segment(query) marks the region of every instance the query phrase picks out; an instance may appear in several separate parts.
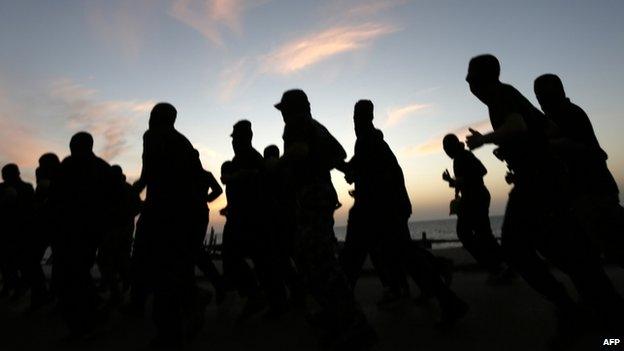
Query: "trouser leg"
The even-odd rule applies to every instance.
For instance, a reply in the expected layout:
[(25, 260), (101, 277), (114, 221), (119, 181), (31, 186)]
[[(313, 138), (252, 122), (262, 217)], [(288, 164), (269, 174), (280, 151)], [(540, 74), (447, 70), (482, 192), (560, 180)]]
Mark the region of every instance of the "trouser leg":
[(368, 233), (359, 223), (359, 219), (353, 213), (348, 220), (347, 229), (344, 245), (339, 256), (339, 261), (349, 282), (352, 287), (355, 287), (368, 252), (368, 247), (366, 237)]
[(336, 243), (333, 231), (333, 213), (335, 204), (332, 200), (332, 190), (328, 187), (320, 186), (308, 189), (299, 197), (298, 214), (298, 226), (296, 238), (295, 260), (314, 298), (321, 307), (325, 322), (323, 324), (327, 331), (339, 334), (345, 332), (357, 321), (367, 325), (366, 320), (355, 300), (351, 286), (336, 257), (335, 245)]
[(94, 328), (96, 317), (96, 306), (97, 300), (96, 291), (90, 271), (95, 261), (95, 249), (92, 247), (73, 245), (64, 249), (56, 255), (55, 268), (59, 275), (59, 301), (64, 319), (71, 333), (76, 334), (81, 334), (89, 331)]
[(45, 278), (41, 262), (43, 256), (46, 248), (44, 244), (39, 244), (26, 249), (22, 268), (23, 275), (27, 286), (31, 289), (31, 304), (35, 305), (41, 302), (45, 297), (47, 293)]
[(505, 257), (513, 269), (534, 289), (557, 307), (568, 308), (574, 303), (562, 284), (558, 281), (550, 271), (548, 266), (538, 254), (538, 248), (533, 238), (546, 235), (544, 225), (545, 218), (542, 209), (536, 208), (537, 204), (532, 199), (538, 201), (539, 197), (530, 196), (522, 190), (512, 189), (507, 206), (502, 231), (502, 246)]
[(592, 244), (588, 236), (571, 212), (565, 211), (558, 216), (552, 223), (549, 234), (541, 244), (541, 251), (544, 256), (570, 277), (583, 301), (594, 308), (604, 318), (610, 322), (621, 320), (621, 316), (624, 315), (624, 301), (618, 293), (604, 270), (598, 251)]
[(244, 249), (241, 242), (234, 237), (228, 237), (231, 235), (235, 235), (235, 233), (226, 231), (223, 243), (223, 261), (224, 277), (228, 283), (228, 285), (236, 288), (241, 296), (248, 297), (258, 296), (259, 289), (256, 277), (252, 269), (247, 262), (245, 258)]

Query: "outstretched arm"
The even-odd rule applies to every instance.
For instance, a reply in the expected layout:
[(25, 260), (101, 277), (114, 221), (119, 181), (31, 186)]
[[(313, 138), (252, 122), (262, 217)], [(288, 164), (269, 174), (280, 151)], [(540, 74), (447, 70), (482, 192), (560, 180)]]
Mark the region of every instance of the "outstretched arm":
[(480, 147), (485, 144), (500, 144), (515, 138), (517, 134), (527, 131), (527, 126), (522, 116), (517, 113), (512, 113), (506, 117), (504, 123), (495, 130), (486, 134), (482, 134), (470, 128), (471, 135), (468, 135), (466, 139), (468, 147), (472, 150)]

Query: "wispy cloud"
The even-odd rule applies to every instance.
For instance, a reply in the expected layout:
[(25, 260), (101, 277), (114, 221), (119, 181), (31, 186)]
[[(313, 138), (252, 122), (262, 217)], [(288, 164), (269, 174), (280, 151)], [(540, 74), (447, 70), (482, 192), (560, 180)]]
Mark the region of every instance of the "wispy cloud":
[(87, 22), (97, 39), (102, 41), (112, 48), (117, 49), (124, 57), (132, 59), (137, 59), (144, 44), (144, 38), (149, 29), (145, 20), (147, 11), (154, 5), (150, 0), (136, 0), (131, 2), (125, 2), (113, 8), (109, 8), (112, 4), (101, 2), (94, 2), (88, 4), (86, 16)]
[(71, 131), (85, 130), (91, 132), (96, 140), (96, 145), (100, 138), (104, 140), (104, 145), (100, 148), (99, 152), (102, 157), (109, 160), (113, 159), (125, 151), (127, 147), (127, 135), (136, 131), (135, 124), (136, 119), (146, 115), (154, 104), (153, 101), (119, 100), (103, 100), (99, 98), (96, 90), (85, 87), (68, 79), (60, 79), (52, 84), (50, 95), (54, 103), (60, 107), (67, 119), (67, 126)]
[(457, 135), (460, 140), (464, 140), (466, 136), (470, 134), (469, 129), (470, 128), (484, 133), (492, 130), (489, 118), (484, 120), (476, 121), (470, 124), (465, 125), (448, 132), (436, 136), (419, 145), (412, 146), (405, 148), (402, 152), (402, 156), (407, 157), (419, 156), (438, 153), (443, 151), (442, 145), (442, 141), (445, 135), (451, 133)]
[(218, 99), (222, 102), (229, 102), (237, 92), (243, 90), (252, 83), (257, 73), (252, 65), (249, 58), (242, 58), (228, 65), (220, 72), (219, 76), (217, 90), (218, 88)]
[(19, 168), (34, 170), (37, 164), (38, 157), (45, 152), (56, 151), (60, 148), (52, 142), (46, 139), (34, 128), (24, 121), (19, 119), (19, 116), (23, 115), (22, 109), (11, 101), (12, 100), (8, 95), (7, 91), (0, 87), (0, 164), (3, 165), (10, 162), (18, 164)]
[(301, 70), (340, 54), (357, 50), (368, 46), (377, 38), (398, 31), (397, 27), (392, 25), (377, 23), (364, 23), (366, 24), (338, 26), (313, 33), (286, 43), (263, 57), (262, 71), (280, 74), (290, 74)]
[(223, 33), (225, 29), (238, 34), (242, 34), (242, 17), (245, 11), (250, 8), (269, 2), (266, 0), (192, 0), (173, 0), (171, 6), (169, 13), (172, 17), (193, 28), (217, 46), (224, 46)]
[(348, 16), (370, 16), (378, 14), (384, 11), (397, 6), (402, 5), (408, 2), (407, 0), (377, 0), (368, 2), (359, 3), (348, 10)]
[[(356, 5), (334, 4), (329, 6), (332, 10), (328, 11), (331, 24), (327, 24), (321, 30), (313, 31), (285, 42), (270, 51), (263, 54), (251, 55), (246, 56), (227, 64), (221, 71), (218, 78), (217, 91), (218, 99), (223, 102), (229, 102), (236, 93), (251, 85), (259, 75), (288, 75), (301, 71), (342, 54), (353, 52), (369, 47), (379, 38), (401, 30), (397, 25), (376, 21), (371, 21), (369, 17), (373, 14), (407, 2), (402, 0), (381, 0), (377, 2), (356, 3)], [(215, 26), (214, 21), (202, 21), (207, 38), (213, 37), (213, 41), (220, 43), (220, 35), (215, 36)], [(192, 0), (176, 0), (180, 8), (176, 12), (181, 13), (181, 8), (188, 7)], [(211, 15), (204, 15), (188, 13), (185, 17), (190, 24), (193, 17), (216, 17)], [(246, 8), (251, 7), (248, 3), (243, 6), (238, 6), (239, 14)], [(255, 1), (256, 6), (264, 1)]]
[(432, 106), (428, 104), (424, 104), (414, 103), (409, 105), (391, 109), (387, 114), (387, 118), (385, 123), (387, 127), (391, 127), (398, 124), (407, 118), (416, 114)]

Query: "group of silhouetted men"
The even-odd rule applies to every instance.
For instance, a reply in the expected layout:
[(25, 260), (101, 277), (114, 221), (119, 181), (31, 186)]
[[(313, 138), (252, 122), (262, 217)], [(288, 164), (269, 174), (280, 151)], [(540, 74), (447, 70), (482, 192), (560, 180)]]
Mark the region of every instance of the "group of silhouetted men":
[[(197, 286), (195, 272), (197, 267), (213, 286), (218, 304), (234, 289), (245, 299), (238, 323), (264, 311), (265, 318), (277, 318), (294, 306), (304, 306), (309, 294), (321, 308), (307, 319), (318, 332), (321, 344), (330, 348), (364, 349), (376, 342), (376, 335), (355, 299), (354, 290), (367, 255), (385, 289), (380, 305), (409, 297), (409, 277), (420, 291), (419, 303), (434, 298), (442, 308), (438, 328), (450, 328), (468, 312), (468, 305), (450, 289), (450, 267), (411, 239), (408, 221), (413, 212), (402, 169), (380, 130), (374, 126), (374, 106), (370, 100), (359, 100), (354, 107), (355, 150), (351, 159), (330, 132), (312, 116), (308, 98), (302, 90), (288, 90), (275, 106), (284, 119), (283, 153), (273, 144), (260, 153), (252, 146), (252, 123), (245, 119), (236, 123), (231, 134), (234, 158), (222, 164), (220, 181), (225, 187), (227, 206), (219, 212), (226, 217), (221, 246), (223, 269), (220, 273), (203, 244), (209, 223), (209, 204), (224, 192), (214, 175), (203, 168), (197, 149), (174, 126), (178, 111), (168, 103), (158, 103), (151, 111), (148, 129), (144, 135), (141, 178), (130, 186), (119, 166), (111, 166), (93, 153), (93, 138), (86, 132), (75, 133), (70, 142), (71, 155), (62, 160), (50, 153), (40, 156), (35, 188), (22, 180), (16, 164), (3, 166), (0, 188), (0, 266), (3, 282), (2, 295), (18, 300), (30, 289), (32, 311), (56, 300), (70, 331), (70, 339), (89, 337), (113, 305), (126, 314), (142, 316), (151, 296), (157, 333), (153, 347), (179, 347), (192, 340), (203, 326), (205, 308), (213, 294)], [(507, 283), (517, 274), (556, 306), (561, 334), (573, 335), (587, 314), (596, 314), (609, 330), (622, 327), (624, 303), (604, 271), (602, 257), (624, 264), (624, 211), (619, 203), (619, 192), (587, 115), (566, 97), (560, 78), (549, 73), (535, 80), (535, 91), (543, 113), (513, 87), (499, 81), (500, 66), (495, 56), (483, 55), (470, 60), (467, 79), (472, 93), (488, 107), (493, 132), (484, 135), (472, 129), (465, 146), (454, 134), (443, 139), (443, 149), (453, 160), (453, 176), (446, 170), (442, 177), (456, 192), (450, 211), (457, 215), (457, 234), (463, 245), (489, 273), (488, 283)], [(496, 144), (495, 155), (508, 166), (507, 181), (513, 185), (505, 213), (501, 243), (493, 236), (489, 218), (490, 195), (483, 179), (488, 171), (471, 151), (485, 144)], [(333, 213), (341, 205), (329, 174), (333, 168), (344, 173), (346, 181), (354, 186), (344, 247), (337, 251)], [(583, 301), (580, 305), (551, 273), (549, 263), (569, 275)], [(52, 276), (48, 283), (40, 264), (48, 247), (52, 253)], [(96, 263), (102, 277), (96, 287), (91, 271)], [(105, 303), (100, 293), (109, 293)], [(122, 304), (128, 290), (129, 300)]]

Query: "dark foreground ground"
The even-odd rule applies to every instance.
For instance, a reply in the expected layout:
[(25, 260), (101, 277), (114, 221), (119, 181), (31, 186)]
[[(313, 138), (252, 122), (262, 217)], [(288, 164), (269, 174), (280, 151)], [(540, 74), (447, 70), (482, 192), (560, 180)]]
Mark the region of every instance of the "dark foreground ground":
[[(376, 277), (368, 275), (360, 280), (356, 294), (366, 313), (379, 335), (379, 344), (372, 350), (454, 350), (471, 351), (502, 350), (509, 351), (548, 350), (549, 341), (554, 334), (555, 323), (550, 306), (533, 291), (520, 279), (508, 286), (489, 286), (484, 283), (486, 275), (483, 271), (463, 270), (456, 273), (451, 287), (471, 305), (470, 313), (453, 330), (445, 332), (436, 331), (432, 326), (439, 312), (436, 305), (415, 306), (413, 302), (407, 300), (390, 307), (378, 308), (376, 302), (381, 293), (381, 287)], [(154, 331), (151, 321), (125, 317), (115, 312), (93, 341), (72, 345), (67, 345), (59, 341), (66, 333), (58, 314), (49, 308), (32, 315), (24, 315), (25, 301), (17, 305), (0, 301), (0, 350), (144, 350)], [(301, 311), (291, 311), (277, 321), (268, 321), (259, 316), (253, 318), (242, 326), (233, 324), (241, 306), (241, 301), (232, 293), (221, 307), (210, 304), (206, 312), (207, 322), (195, 343), (188, 350), (318, 350), (313, 331), (309, 328)], [(623, 330), (621, 335), (602, 335), (598, 332), (575, 341), (563, 349), (567, 350), (618, 350), (616, 347), (603, 346), (604, 338), (624, 338)], [(624, 270), (608, 266), (608, 271), (614, 280), (620, 292), (624, 293)]]

